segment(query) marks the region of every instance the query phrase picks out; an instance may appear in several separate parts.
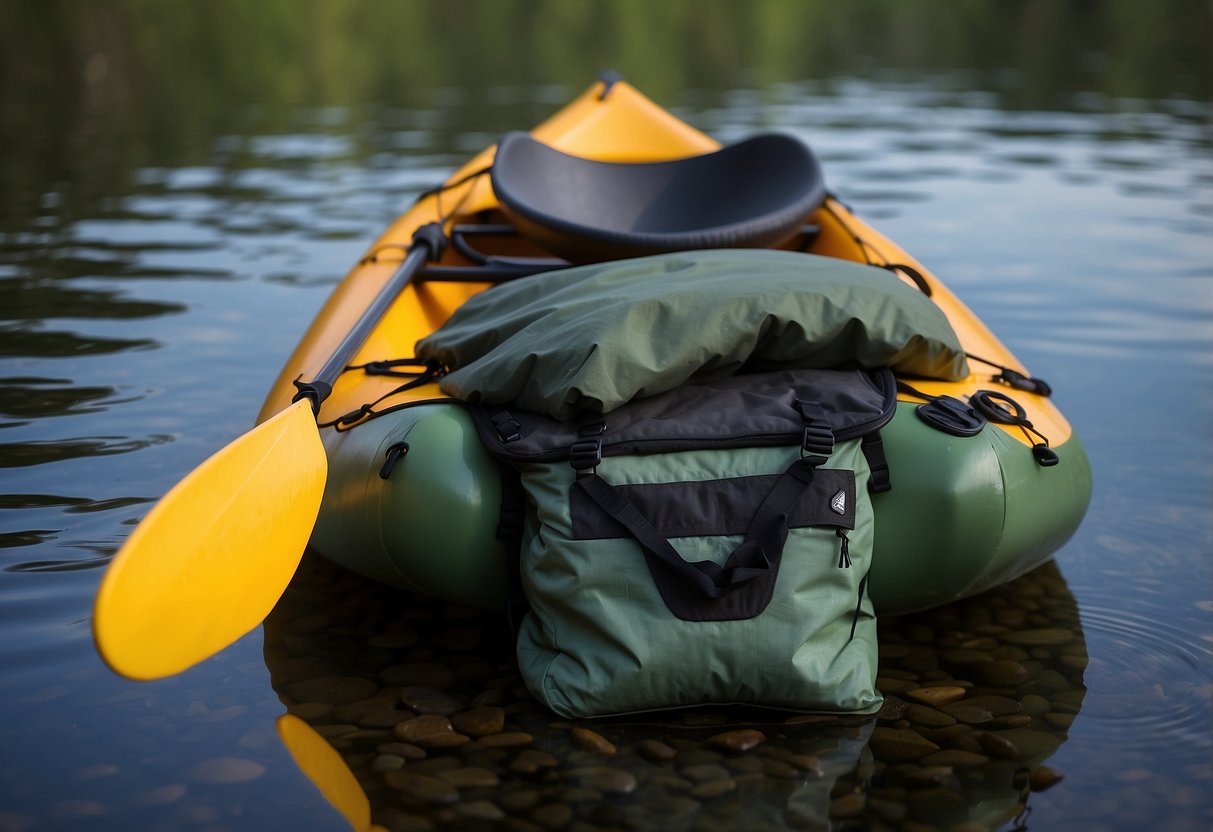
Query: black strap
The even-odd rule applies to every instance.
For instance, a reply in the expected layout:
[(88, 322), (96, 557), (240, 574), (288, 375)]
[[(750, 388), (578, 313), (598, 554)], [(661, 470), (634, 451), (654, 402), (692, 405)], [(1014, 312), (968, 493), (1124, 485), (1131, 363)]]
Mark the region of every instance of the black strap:
[(580, 476), (574, 483), (603, 510), (628, 531), (642, 548), (651, 574), (667, 607), (679, 619), (691, 621), (747, 619), (760, 614), (770, 601), (788, 533), (788, 518), (812, 482), (819, 457), (796, 459), (775, 483), (753, 516), (744, 540), (730, 555), (723, 567), (711, 561), (688, 562), (682, 558), (670, 542), (658, 532), (638, 508), (620, 491), (594, 473)]
[(871, 493), (883, 493), (891, 490), (892, 486), (889, 467), (880, 431), (875, 431), (864, 436), (861, 441), (861, 448), (870, 469), (870, 476), (867, 490)]
[(507, 594), (506, 617), (513, 638), (516, 643), (524, 619), (530, 609), (521, 580), (521, 548), (525, 519), (525, 496), (519, 472), (510, 465), (500, 462), (501, 480), (500, 511), (496, 536), (504, 545), (507, 563)]

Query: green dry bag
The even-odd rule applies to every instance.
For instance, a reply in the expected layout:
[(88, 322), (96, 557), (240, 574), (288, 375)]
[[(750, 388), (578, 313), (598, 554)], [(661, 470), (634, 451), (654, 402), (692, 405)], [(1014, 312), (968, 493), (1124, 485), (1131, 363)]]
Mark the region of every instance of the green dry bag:
[(689, 385), (615, 409), (563, 421), (499, 405), (470, 408), (485, 447), (518, 470), (525, 501), (519, 573), (530, 609), (522, 621), (517, 647), (520, 669), (530, 691), (553, 711), (570, 718), (697, 705), (739, 703), (807, 711), (871, 713), (882, 704), (874, 683), (877, 660), (875, 617), (866, 587), (874, 534), (869, 482), (888, 484), (876, 451), (879, 430), (893, 415), (896, 388), (890, 371), (786, 370)]

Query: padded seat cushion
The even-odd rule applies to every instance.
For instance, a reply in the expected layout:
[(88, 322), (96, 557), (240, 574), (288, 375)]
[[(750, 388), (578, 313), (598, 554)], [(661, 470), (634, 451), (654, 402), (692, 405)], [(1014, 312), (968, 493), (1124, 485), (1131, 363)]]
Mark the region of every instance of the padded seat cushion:
[(503, 210), (521, 233), (549, 251), (573, 262), (590, 262), (696, 249), (773, 247), (790, 240), (824, 200), (825, 190), (820, 168), (809, 148), (795, 138), (779, 134), (763, 134), (712, 153), (670, 161), (649, 163), (618, 163), (595, 161), (568, 155), (517, 131), (500, 140), (491, 174), (493, 188)]

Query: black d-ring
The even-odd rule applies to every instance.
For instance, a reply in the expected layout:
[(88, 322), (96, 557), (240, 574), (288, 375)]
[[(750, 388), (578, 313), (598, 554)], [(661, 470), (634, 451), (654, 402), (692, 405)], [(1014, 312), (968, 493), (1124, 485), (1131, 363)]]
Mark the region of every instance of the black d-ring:
[(1026, 412), (1018, 402), (1005, 394), (996, 391), (978, 390), (969, 397), (970, 404), (987, 419), (992, 422), (1011, 425), (1023, 425), (1026, 421)]

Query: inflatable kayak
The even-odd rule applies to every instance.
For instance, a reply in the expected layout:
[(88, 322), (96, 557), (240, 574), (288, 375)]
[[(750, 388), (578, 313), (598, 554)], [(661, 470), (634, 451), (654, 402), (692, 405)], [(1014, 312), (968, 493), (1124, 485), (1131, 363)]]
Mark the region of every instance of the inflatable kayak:
[[(895, 486), (872, 497), (876, 528), (869, 591), (878, 615), (930, 608), (997, 586), (1046, 562), (1077, 528), (1089, 502), (1092, 473), (1081, 443), (1052, 401), (1049, 385), (1033, 376), (968, 308), (919, 262), (868, 226), (826, 191), (813, 154), (792, 138), (769, 134), (724, 149), (621, 81), (603, 80), (529, 133), (514, 133), (481, 153), (420, 199), (379, 238), (333, 293), (305, 334), (266, 399), (259, 421), (266, 421), (303, 396), (314, 397), (329, 473), (310, 548), (359, 573), (406, 589), (488, 609), (504, 607), (510, 575), (498, 532), (502, 501), (501, 468), (481, 444), (467, 411), (454, 402), (435, 367), (416, 358), (417, 344), (443, 326), (467, 301), (499, 284), (527, 281), (582, 264), (658, 257), (668, 253), (726, 249), (734, 260), (765, 248), (886, 269), (942, 312), (968, 358), (964, 377), (949, 381), (898, 372), (898, 404), (880, 436)], [(305, 382), (357, 328), (360, 348), (319, 391)], [(368, 315), (368, 308), (386, 298), (382, 310)]]

